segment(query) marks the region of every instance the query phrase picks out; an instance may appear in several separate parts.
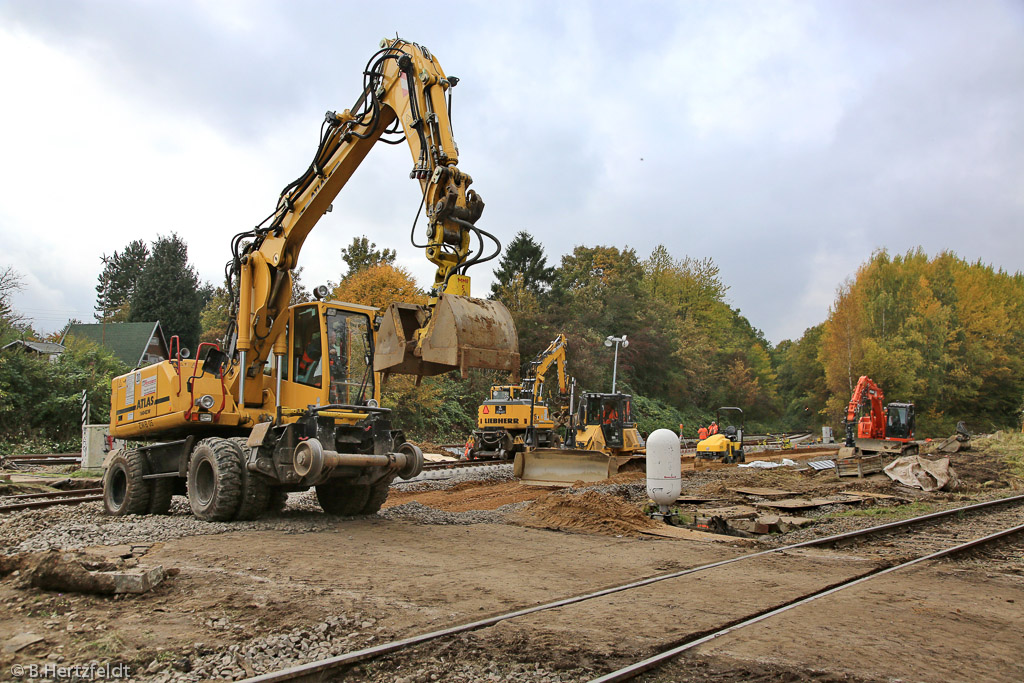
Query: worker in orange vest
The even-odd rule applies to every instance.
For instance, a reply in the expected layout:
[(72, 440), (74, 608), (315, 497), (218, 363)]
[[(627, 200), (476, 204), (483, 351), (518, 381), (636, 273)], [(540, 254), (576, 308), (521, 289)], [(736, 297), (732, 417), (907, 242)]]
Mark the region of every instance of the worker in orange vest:
[(707, 428), (702, 426), (698, 431), (698, 439), (703, 440), (707, 439), (709, 435)]
[(710, 435), (714, 435), (718, 433), (719, 432), (719, 428), (716, 421), (715, 423), (714, 420), (709, 427), (709, 433)]

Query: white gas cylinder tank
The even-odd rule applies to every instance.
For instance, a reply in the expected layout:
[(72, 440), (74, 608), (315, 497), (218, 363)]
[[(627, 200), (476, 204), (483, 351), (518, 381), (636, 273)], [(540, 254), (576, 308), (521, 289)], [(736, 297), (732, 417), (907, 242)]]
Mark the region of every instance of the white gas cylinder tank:
[(664, 512), (678, 499), (681, 489), (681, 458), (679, 437), (669, 429), (658, 429), (648, 436), (646, 446), (647, 494)]

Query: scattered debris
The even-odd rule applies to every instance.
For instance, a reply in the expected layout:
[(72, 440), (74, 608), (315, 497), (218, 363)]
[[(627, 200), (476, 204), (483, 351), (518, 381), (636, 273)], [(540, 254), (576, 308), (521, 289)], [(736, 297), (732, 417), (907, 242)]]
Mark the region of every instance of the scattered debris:
[(944, 457), (936, 460), (929, 460), (921, 456), (905, 456), (892, 461), (883, 470), (891, 479), (899, 483), (928, 492), (940, 490), (953, 490), (959, 483), (956, 474), (950, 466), (949, 458)]
[(743, 468), (765, 469), (769, 469), (786, 466), (793, 467), (797, 466), (797, 462), (787, 458), (779, 462), (771, 462), (762, 460), (758, 460), (747, 463), (742, 463), (737, 466)]
[(835, 461), (831, 459), (822, 460), (808, 461), (806, 463), (811, 469), (818, 470), (834, 469), (835, 465)]
[(0, 570), (0, 576), (17, 572), (23, 583), (39, 589), (66, 592), (98, 594), (140, 594), (148, 591), (163, 581), (168, 574), (161, 566), (144, 567), (138, 566), (137, 561), (119, 559), (111, 560), (100, 556), (77, 552), (66, 552), (52, 550), (48, 552), (6, 556)]
[(44, 637), (38, 635), (30, 632), (26, 632), (14, 636), (6, 641), (3, 646), (3, 654), (10, 654), (16, 653), (24, 648), (44, 640)]
[(851, 476), (863, 477), (866, 475), (882, 471), (881, 455), (877, 454), (872, 455), (859, 455), (835, 460), (835, 469), (838, 477)]
[(774, 496), (791, 496), (796, 495), (796, 491), (788, 491), (779, 489), (755, 487), (734, 487), (727, 490), (746, 495), (765, 497)]
[(961, 451), (969, 450), (971, 446), (971, 436), (962, 421), (957, 423), (956, 433), (945, 439), (933, 447), (933, 452), (955, 453)]

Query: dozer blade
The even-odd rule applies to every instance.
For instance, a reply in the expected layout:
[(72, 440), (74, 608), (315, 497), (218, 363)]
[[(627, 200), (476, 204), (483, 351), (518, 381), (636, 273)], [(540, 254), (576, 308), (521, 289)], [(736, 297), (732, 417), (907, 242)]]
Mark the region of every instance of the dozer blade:
[(579, 481), (590, 483), (601, 481), (617, 474), (621, 467), (632, 460), (643, 460), (634, 456), (613, 456), (600, 451), (576, 449), (564, 449), (542, 448), (515, 454), (513, 474), (524, 484), (539, 486), (562, 487), (570, 486)]
[(378, 333), (374, 364), (374, 371), (431, 376), (458, 369), (465, 378), (469, 368), (493, 369), (512, 372), (516, 380), (519, 372), (518, 336), (511, 315), (501, 302), (442, 293), (432, 311), (427, 306), (399, 303), (392, 304), (385, 313)]

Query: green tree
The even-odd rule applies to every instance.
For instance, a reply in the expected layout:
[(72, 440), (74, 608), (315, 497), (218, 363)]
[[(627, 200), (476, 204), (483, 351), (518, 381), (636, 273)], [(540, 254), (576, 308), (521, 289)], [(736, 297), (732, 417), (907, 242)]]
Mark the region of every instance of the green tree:
[(542, 247), (527, 231), (520, 231), (507, 246), (497, 268), (494, 272), (495, 281), (492, 285), (491, 296), (497, 299), (516, 279), (524, 290), (535, 295), (539, 295), (548, 289), (554, 276), (555, 269), (547, 266), (547, 261)]
[(168, 336), (179, 335), (183, 347), (195, 349), (200, 337), (200, 315), (203, 305), (199, 279), (195, 270), (188, 262), (186, 244), (177, 234), (168, 237), (160, 236), (153, 244), (150, 257), (138, 279), (130, 304), (129, 322), (159, 321)]
[(112, 256), (102, 255), (101, 260), (104, 266), (98, 278), (99, 282), (96, 287), (97, 297), (95, 319), (102, 322), (123, 322), (128, 320), (130, 303), (139, 278), (150, 256), (149, 247), (141, 240), (133, 240), (121, 252), (115, 251)]
[(392, 249), (385, 248), (378, 251), (376, 244), (372, 242), (365, 236), (354, 237), (350, 246), (341, 248), (341, 258), (346, 263), (348, 268), (343, 278), (347, 278), (364, 269), (379, 265), (392, 265), (396, 258), (396, 252)]

